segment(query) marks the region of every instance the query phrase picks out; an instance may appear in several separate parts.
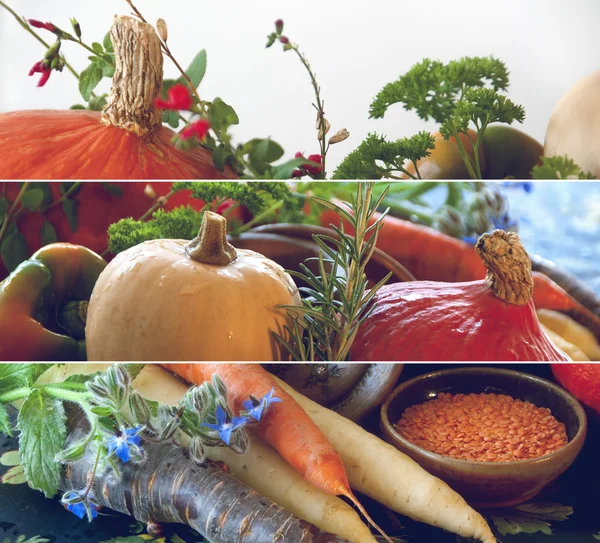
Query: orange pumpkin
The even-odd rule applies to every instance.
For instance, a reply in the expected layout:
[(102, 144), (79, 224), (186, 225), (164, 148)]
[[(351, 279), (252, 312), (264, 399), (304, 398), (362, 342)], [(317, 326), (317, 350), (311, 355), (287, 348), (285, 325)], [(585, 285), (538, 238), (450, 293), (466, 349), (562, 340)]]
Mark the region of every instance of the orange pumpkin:
[(210, 150), (200, 147), (190, 150), (177, 149), (171, 142), (174, 132), (162, 124), (162, 112), (155, 107), (155, 99), (162, 94), (163, 60), (159, 38), (151, 25), (130, 17), (115, 17), (111, 33), (115, 53), (116, 67), (109, 100), (102, 113), (82, 110), (44, 110), (22, 111), (0, 114), (0, 179), (212, 179), (235, 178), (235, 173), (227, 167), (222, 173), (214, 167)]

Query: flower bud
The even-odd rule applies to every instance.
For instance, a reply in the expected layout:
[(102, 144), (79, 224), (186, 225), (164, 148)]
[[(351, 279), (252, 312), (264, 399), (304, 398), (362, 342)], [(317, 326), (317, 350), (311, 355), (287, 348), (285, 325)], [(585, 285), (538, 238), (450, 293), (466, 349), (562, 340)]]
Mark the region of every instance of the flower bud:
[(277, 33), (280, 34), (281, 34), (282, 31), (284, 26), (284, 23), (282, 19), (277, 19), (275, 22), (275, 28)]
[(213, 373), (212, 379), (213, 385), (218, 394), (226, 397), (227, 393), (227, 389), (225, 384), (223, 380), (217, 375)]
[(46, 52), (44, 58), (48, 60), (50, 60), (58, 56), (60, 49), (61, 45), (61, 41), (57, 40)]
[(160, 434), (159, 440), (163, 441), (167, 441), (171, 439), (175, 434), (179, 428), (180, 424), (180, 418), (173, 418), (165, 425)]
[(206, 457), (204, 451), (204, 447), (202, 441), (200, 437), (197, 436), (191, 439), (190, 446), (190, 454), (192, 459), (196, 462), (201, 465), (206, 462)]
[(275, 33), (271, 33), (268, 37), (268, 42), (267, 40), (266, 48), (270, 48), (273, 45), (277, 38), (277, 34)]
[(467, 220), (467, 225), (468, 229), (475, 232), (479, 235), (492, 230), (493, 225), (489, 219), (487, 213), (480, 211), (476, 211), (471, 213)]
[(70, 20), (72, 27), (75, 33), (76, 37), (80, 39), (82, 35), (80, 25), (77, 20), (74, 17), (70, 19)]
[(232, 433), (231, 439), (229, 447), (238, 454), (243, 454), (249, 449), (250, 441), (247, 432), (243, 428), (239, 428)]
[(323, 118), (323, 123), (319, 122), (318, 123), (318, 139), (319, 141), (323, 140), (323, 139), (328, 132), (330, 130), (331, 126), (329, 122), (326, 118)]
[(280, 36), (279, 39), (280, 42), (285, 45), (289, 44), (289, 39), (285, 36)]
[(160, 17), (157, 21), (156, 26), (158, 34), (162, 41), (166, 43), (168, 38), (168, 31), (167, 24), (165, 20), (161, 18)]
[(145, 196), (146, 196), (152, 199), (156, 198), (157, 194), (151, 184), (146, 184), (144, 191)]
[(82, 458), (85, 454), (87, 445), (86, 440), (82, 440), (73, 444), (62, 451), (59, 452), (55, 457), (55, 462), (62, 463), (74, 462)]
[(465, 224), (463, 216), (455, 208), (448, 206), (444, 206), (444, 207), (435, 221), (435, 225), (441, 232), (451, 236), (459, 238), (463, 236), (465, 232)]
[(134, 418), (137, 423), (143, 424), (147, 424), (151, 417), (151, 413), (146, 401), (136, 392), (132, 392), (129, 396), (129, 407)]
[(342, 128), (333, 135), (329, 140), (328, 144), (331, 145), (341, 142), (347, 139), (350, 135), (347, 129), (346, 128)]
[(218, 432), (214, 431), (210, 431), (205, 434), (201, 434), (197, 436), (201, 441), (204, 446), (211, 447), (223, 446), (224, 444), (220, 437)]

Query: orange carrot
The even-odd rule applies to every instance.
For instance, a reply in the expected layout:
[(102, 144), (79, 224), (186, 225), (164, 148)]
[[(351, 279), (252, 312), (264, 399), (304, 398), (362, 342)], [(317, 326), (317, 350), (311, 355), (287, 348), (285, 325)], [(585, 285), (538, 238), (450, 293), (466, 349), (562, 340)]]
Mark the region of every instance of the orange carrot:
[[(385, 252), (405, 266), (418, 280), (428, 280), (448, 282), (464, 282), (482, 279), (486, 274), (486, 268), (472, 245), (442, 233), (430, 227), (416, 224), (396, 217), (387, 216), (379, 233), (377, 247)], [(533, 272), (534, 281), (533, 300), (537, 309), (551, 309), (576, 314), (582, 322), (598, 335), (600, 331), (600, 317), (585, 307), (551, 279), (542, 273)], [(339, 225), (339, 216), (334, 211), (326, 209), (320, 216), (321, 226)], [(344, 226), (350, 233), (351, 227), (345, 222)], [(375, 214), (373, 221), (380, 215)]]
[(339, 454), (303, 409), (274, 379), (262, 366), (253, 364), (209, 363), (189, 363), (185, 364), (161, 364), (165, 367), (189, 382), (198, 385), (210, 380), (214, 374), (220, 377), (227, 386), (229, 400), (236, 410), (242, 410), (242, 402), (248, 399), (250, 395), (261, 398), (274, 387), (276, 397), (280, 398), (282, 402), (272, 404), (261, 422), (256, 425), (256, 432), (280, 454), (294, 469), (315, 486), (330, 494), (344, 496), (351, 500), (370, 523), (389, 541), (386, 535), (370, 517), (351, 491), (345, 468)]

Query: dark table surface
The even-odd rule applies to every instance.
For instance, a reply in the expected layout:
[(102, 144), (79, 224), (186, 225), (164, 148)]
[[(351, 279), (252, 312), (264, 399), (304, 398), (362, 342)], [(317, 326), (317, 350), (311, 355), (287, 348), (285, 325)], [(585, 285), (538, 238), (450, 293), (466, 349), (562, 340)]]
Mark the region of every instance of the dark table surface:
[[(30, 537), (37, 536), (46, 538), (53, 543), (85, 542), (98, 543), (117, 537), (128, 536), (142, 529), (132, 518), (105, 511), (90, 524), (77, 518), (62, 508), (57, 499), (45, 499), (43, 495), (28, 488), (26, 484), (12, 485), (0, 484), (0, 543), (8, 536), (10, 543), (20, 534)], [(503, 535), (494, 530), (502, 543), (593, 543), (600, 538), (600, 516), (597, 511), (600, 497), (600, 471), (597, 466), (600, 455), (600, 420), (590, 413), (588, 436), (582, 452), (574, 464), (561, 478), (534, 500), (538, 503), (550, 502), (572, 507), (574, 511), (566, 521), (549, 521), (553, 536), (538, 532), (533, 534)], [(411, 543), (466, 543), (453, 535), (395, 514), (365, 497), (359, 496), (373, 517), (390, 535)], [(440, 365), (406, 365), (401, 380), (441, 367)], [(521, 365), (518, 369), (552, 379), (548, 365)], [(203, 541), (201, 537), (182, 527), (171, 526), (168, 530), (173, 530), (187, 543)], [(17, 448), (17, 443), (15, 438), (0, 440), (0, 454)], [(372, 431), (377, 432), (377, 412), (367, 424)], [(492, 525), (491, 515), (501, 513), (490, 511), (482, 511)], [(0, 466), (0, 474), (6, 471), (6, 467)], [(137, 543), (131, 539), (125, 543)]]

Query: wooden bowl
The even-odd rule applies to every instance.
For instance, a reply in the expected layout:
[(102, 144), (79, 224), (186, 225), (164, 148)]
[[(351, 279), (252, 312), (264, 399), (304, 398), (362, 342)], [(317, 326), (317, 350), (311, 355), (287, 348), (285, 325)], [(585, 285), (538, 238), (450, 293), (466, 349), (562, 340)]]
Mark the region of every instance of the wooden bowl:
[[(380, 421), (384, 439), (417, 462), (427, 471), (445, 481), (475, 507), (505, 507), (525, 502), (531, 499), (568, 469), (582, 449), (587, 429), (587, 421), (584, 409), (574, 397), (562, 388), (542, 378), (516, 371), (498, 368), (467, 367), (434, 372), (414, 378), (399, 385), (385, 402), (381, 410)], [(498, 463), (461, 460), (431, 452), (409, 441), (398, 432), (394, 426), (407, 407), (435, 398), (439, 392), (452, 393), (501, 393), (550, 409), (553, 415), (566, 426), (568, 441), (567, 445), (552, 453), (538, 458), (519, 461)]]
[[(314, 364), (303, 363), (297, 364), (267, 364), (267, 368), (303, 394), (322, 405), (326, 406), (355, 421), (361, 420), (384, 401), (396, 383), (403, 366), (399, 364), (357, 364), (341, 362), (333, 364), (320, 363)], [(315, 262), (305, 262), (306, 258), (317, 257), (320, 251), (318, 245), (312, 241), (312, 234), (325, 234), (336, 237), (335, 232), (329, 229), (315, 226), (278, 224), (259, 227), (237, 237), (230, 238), (230, 242), (237, 248), (254, 250), (273, 260), (289, 270), (300, 271), (300, 264), (305, 263), (312, 271), (317, 272)], [(400, 264), (384, 252), (376, 249), (366, 269), (369, 284), (373, 285), (392, 272), (389, 283), (414, 280), (413, 276)]]

